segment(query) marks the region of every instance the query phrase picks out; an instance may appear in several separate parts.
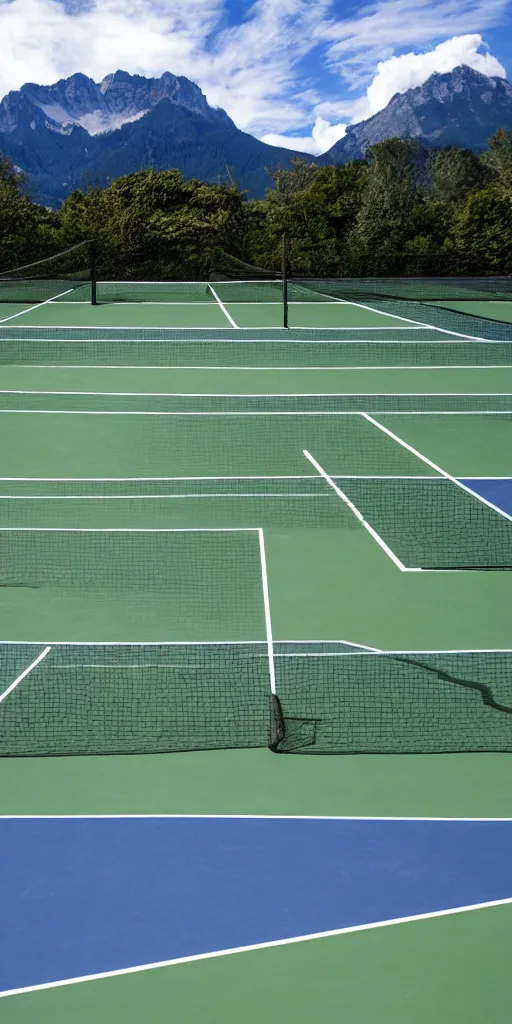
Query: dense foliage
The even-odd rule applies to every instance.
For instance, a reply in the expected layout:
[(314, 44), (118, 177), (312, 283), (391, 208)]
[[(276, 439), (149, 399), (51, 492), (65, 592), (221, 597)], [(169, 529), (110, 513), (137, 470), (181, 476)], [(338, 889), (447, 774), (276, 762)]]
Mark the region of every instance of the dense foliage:
[(197, 180), (184, 180), (179, 170), (138, 172), (116, 180), (108, 188), (72, 192), (57, 213), (31, 203), (22, 181), (5, 158), (0, 157), (0, 271), (42, 258), (88, 238), (96, 241), (100, 276), (106, 279), (206, 279), (227, 251), (245, 262), (269, 269), (279, 270), (281, 234), (288, 234), (292, 272), (304, 276), (366, 276), (392, 274), (512, 274), (512, 134), (501, 130), (491, 138), (488, 151), (481, 155), (452, 147), (431, 151), (411, 140), (390, 139), (371, 147), (365, 160), (338, 166), (319, 166), (304, 159), (294, 159), (292, 170), (269, 171), (274, 183), (263, 200), (248, 201), (236, 186), (205, 184)]

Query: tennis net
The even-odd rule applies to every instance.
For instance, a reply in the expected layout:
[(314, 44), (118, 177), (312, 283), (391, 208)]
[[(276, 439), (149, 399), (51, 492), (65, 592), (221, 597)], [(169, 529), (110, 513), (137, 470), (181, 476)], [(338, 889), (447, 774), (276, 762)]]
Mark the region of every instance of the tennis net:
[(171, 280), (149, 281), (98, 281), (96, 295), (96, 303), (122, 302), (185, 303), (193, 302), (274, 303), (284, 305), (285, 297), (283, 275), (277, 272), (267, 270), (247, 263), (240, 259), (220, 252), (208, 281), (181, 281)]
[[(269, 747), (279, 753), (408, 753), (512, 751), (512, 651), (406, 652), (369, 652), (341, 643), (275, 643), (270, 655), (266, 643), (175, 644), (0, 644), (0, 756), (22, 756), (141, 753), (230, 748)], [(271, 699), (270, 664), (275, 672), (275, 695)]]
[[(345, 278), (323, 279), (291, 277), (287, 283), (288, 302), (325, 302), (338, 301), (363, 303), (389, 299), (396, 302), (410, 302), (416, 307), (416, 316), (420, 313), (419, 303), (440, 303), (454, 301), (508, 301), (512, 299), (512, 277), (394, 278)], [(224, 274), (220, 271), (212, 273), (208, 282), (192, 281), (99, 281), (97, 287), (97, 301), (102, 303), (115, 302), (177, 302), (216, 301), (217, 296), (222, 302), (260, 302), (283, 303), (283, 276), (277, 272), (267, 271), (236, 261)], [(409, 305), (409, 313), (415, 309)]]
[(243, 280), (200, 282), (163, 281), (159, 282), (119, 281), (98, 281), (96, 292), (96, 302), (100, 304), (129, 302), (172, 303), (218, 302), (231, 303), (272, 303), (281, 305), (283, 301), (283, 282), (276, 278), (270, 278), (266, 280)]
[(0, 410), (27, 412), (76, 412), (163, 415), (224, 415), (257, 416), (291, 414), (310, 416), (329, 414), (388, 413), (402, 414), (421, 413), (499, 414), (512, 416), (512, 393), (360, 393), (252, 394), (120, 392), (44, 391), (0, 390)]
[(305, 657), (276, 659), (276, 677), (277, 699), (273, 700), (272, 747), (279, 752), (316, 753), (410, 753), (512, 751), (512, 651), (466, 651), (459, 652), (354, 652), (332, 655), (315, 652)]
[(92, 274), (90, 248), (90, 243), (84, 241), (52, 257), (8, 271), (0, 271), (0, 302), (36, 304), (48, 301), (92, 301)]
[(289, 286), (291, 295), (295, 290), (298, 300), (309, 295), (310, 301), (324, 301), (330, 297), (350, 301), (361, 301), (382, 298), (409, 300), (416, 302), (471, 301), (512, 301), (512, 276), (497, 276), (409, 277), (383, 277), (319, 279), (290, 277)]
[(91, 366), (262, 367), (409, 366), (489, 366), (512, 365), (512, 325), (490, 324), (488, 343), (433, 328), (408, 325), (403, 327), (351, 329), (217, 329), (46, 327), (0, 325), (0, 364)]
[[(235, 606), (242, 596), (236, 589), (236, 566), (244, 567), (245, 604), (250, 607), (250, 596), (259, 591), (255, 530), (268, 529), (323, 528), (344, 532), (372, 527), (372, 543), (382, 543), (397, 565), (408, 570), (512, 569), (512, 523), (507, 514), (486, 503), (474, 490), (438, 473), (418, 475), (418, 469), (430, 471), (417, 458), (381, 433), (372, 451), (359, 443), (365, 436), (341, 427), (337, 435), (338, 457), (349, 461), (358, 474), (383, 460), (391, 475), (309, 476), (130, 479), (124, 480), (0, 480), (0, 585), (6, 587), (70, 587), (127, 590), (147, 589), (168, 591), (179, 614), (192, 610), (196, 587), (201, 600), (217, 599)], [(335, 456), (327, 454), (323, 437), (323, 458), (329, 467)], [(318, 459), (322, 439), (310, 450)], [(304, 468), (312, 468), (300, 451)], [(240, 443), (240, 431), (233, 434)]]
[(143, 593), (146, 589), (167, 593), (169, 603), (183, 615), (183, 605), (188, 604), (191, 608), (204, 597), (225, 600), (226, 594), (233, 603), (244, 594), (259, 602), (261, 590), (261, 573), (257, 531), (215, 528), (195, 529), (113, 528), (40, 528), (36, 526), (0, 529), (0, 586), (5, 587), (22, 587), (31, 588), (54, 587), (120, 591), (133, 590)]

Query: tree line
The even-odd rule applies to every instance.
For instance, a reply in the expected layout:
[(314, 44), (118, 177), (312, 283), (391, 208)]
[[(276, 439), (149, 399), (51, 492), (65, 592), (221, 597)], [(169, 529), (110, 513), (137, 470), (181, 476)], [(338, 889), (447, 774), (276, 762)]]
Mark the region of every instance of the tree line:
[(278, 272), (281, 264), (281, 236), (287, 232), (291, 275), (317, 277), (397, 275), (512, 274), (512, 133), (502, 130), (491, 137), (487, 152), (479, 154), (452, 146), (430, 151), (414, 140), (389, 139), (370, 148), (365, 159), (340, 166), (320, 166), (303, 158), (294, 160), (291, 170), (270, 169), (272, 184), (263, 200), (249, 200), (237, 186), (208, 184), (183, 178), (178, 170), (144, 170), (115, 180), (107, 188), (72, 192), (57, 212), (32, 203), (27, 185), (8, 160), (0, 155), (0, 272), (48, 257), (84, 240), (95, 240), (100, 278), (207, 280), (228, 254), (245, 263)]

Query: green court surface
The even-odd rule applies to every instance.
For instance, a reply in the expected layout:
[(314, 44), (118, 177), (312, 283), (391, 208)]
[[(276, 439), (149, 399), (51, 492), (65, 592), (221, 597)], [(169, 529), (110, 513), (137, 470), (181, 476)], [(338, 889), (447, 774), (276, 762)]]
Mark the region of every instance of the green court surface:
[[(27, 308), (20, 307), (0, 307), (0, 324), (14, 312), (20, 313), (11, 324), (18, 326), (50, 326), (163, 327), (168, 326), (198, 328), (206, 327), (231, 329), (235, 327), (269, 329), (283, 326), (283, 309), (281, 303), (231, 302), (222, 305), (212, 301), (189, 303), (150, 303), (150, 319), (145, 303), (124, 303), (93, 306), (89, 303), (55, 302)], [(333, 328), (338, 327), (353, 328), (401, 326), (402, 321), (370, 307), (341, 302), (290, 303), (289, 327)]]
[[(0, 640), (47, 643), (68, 642), (266, 641), (268, 637), (261, 543), (263, 538), (274, 641), (342, 641), (388, 651), (509, 650), (511, 643), (512, 572), (502, 571), (402, 572), (366, 529), (350, 521), (332, 488), (317, 496), (318, 474), (303, 453), (308, 450), (330, 477), (512, 478), (512, 366), (459, 364), (426, 366), (318, 369), (236, 365), (219, 368), (88, 366), (78, 352), (72, 367), (25, 363), (0, 366)], [(259, 1024), (270, 1013), (304, 1024), (319, 1015), (326, 1024), (403, 1024), (504, 1022), (509, 999), (507, 938), (512, 921), (510, 905), (227, 956), (18, 995), (0, 1001), (4, 1024), (87, 1024), (91, 1021), (192, 1021), (204, 1024)], [(502, 753), (279, 757), (264, 749), (86, 757), (0, 758), (0, 815), (185, 814), (376, 816), (463, 818), (512, 817), (512, 755)], [(143, 327), (232, 327), (219, 304), (200, 302), (193, 305), (47, 303), (8, 321), (11, 326)], [(362, 396), (360, 413), (311, 415), (297, 413), (203, 413), (201, 400), (234, 396), (303, 396), (306, 410), (326, 396)], [(405, 324), (379, 311), (343, 302), (291, 305), (291, 324), (315, 328), (394, 329), (400, 337)], [(467, 411), (364, 412), (372, 396), (463, 398)], [(280, 306), (231, 302), (226, 308), (238, 327), (278, 327)], [(192, 399), (191, 413), (154, 411), (155, 396)], [(495, 304), (478, 303), (477, 315), (487, 317)], [(485, 415), (500, 402), (505, 411)], [(135, 398), (143, 411), (129, 411)], [(15, 309), (4, 306), (0, 321)]]
[(376, 394), (383, 392), (397, 394), (465, 394), (512, 393), (512, 367), (425, 367), (338, 368), (324, 369), (290, 367), (248, 368), (116, 367), (81, 367), (13, 365), (3, 365), (1, 372), (2, 391), (62, 391), (103, 393), (188, 394), (352, 394)]
[(443, 298), (442, 307), (462, 313), (490, 319), (500, 321), (504, 323), (512, 323), (512, 302), (495, 300), (485, 301), (445, 301)]

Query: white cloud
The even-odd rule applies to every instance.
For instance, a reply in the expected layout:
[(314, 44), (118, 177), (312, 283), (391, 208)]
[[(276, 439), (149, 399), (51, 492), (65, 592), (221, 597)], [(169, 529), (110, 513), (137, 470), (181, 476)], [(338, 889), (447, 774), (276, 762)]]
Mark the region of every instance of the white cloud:
[(96, 80), (119, 67), (132, 73), (158, 75), (167, 70), (190, 77), (202, 87), (212, 105), (224, 106), (239, 126), (257, 133), (300, 126), (310, 120), (311, 103), (296, 95), (296, 64), (316, 46), (315, 33), (325, 19), (332, 0), (256, 0), (241, 24), (223, 30), (221, 25), (228, 0), (92, 0), (83, 10), (70, 13), (56, 0), (0, 0), (0, 37), (2, 41), (2, 61), (0, 67), (0, 96), (30, 80), (46, 85), (80, 70)]
[[(240, 127), (271, 142), (313, 153), (323, 152), (344, 134), (346, 123), (365, 118), (385, 106), (392, 94), (422, 83), (435, 70), (447, 70), (463, 62), (488, 74), (504, 74), (502, 66), (487, 52), (482, 52), (481, 31), (488, 25), (499, 23), (509, 0), (376, 0), (347, 18), (335, 17), (333, 0), (254, 0), (241, 24), (223, 28), (228, 3), (236, 15), (237, 0), (85, 0), (67, 8), (58, 0), (0, 0), (0, 37), (2, 41), (0, 72), (0, 96), (30, 80), (47, 85), (80, 70), (97, 81), (118, 68), (145, 75), (159, 75), (166, 70), (189, 77), (200, 85), (211, 104), (224, 107)], [(321, 96), (309, 68), (315, 58), (320, 70), (327, 68), (343, 81), (341, 95)], [(301, 60), (309, 55), (308, 80), (301, 90)], [(408, 46), (423, 51), (394, 55)], [(312, 133), (305, 136), (304, 129), (313, 123)]]
[(321, 117), (317, 117), (312, 131), (311, 136), (288, 136), (275, 133), (268, 133), (262, 136), (262, 141), (275, 146), (281, 146), (288, 149), (297, 150), (317, 155), (325, 152), (333, 146), (335, 142), (345, 135), (347, 126), (343, 123), (333, 124)]
[[(324, 152), (345, 134), (346, 126), (339, 123), (331, 124), (329, 118), (346, 117), (352, 124), (367, 119), (386, 107), (393, 95), (421, 85), (435, 72), (446, 73), (463, 64), (489, 76), (506, 77), (505, 69), (487, 50), (481, 51), (483, 44), (482, 36), (475, 34), (454, 37), (423, 53), (412, 52), (390, 58), (377, 64), (377, 73), (363, 96), (358, 99), (338, 102), (322, 102), (315, 105), (317, 118), (312, 137), (288, 140), (290, 149), (300, 142), (305, 151), (318, 154)], [(275, 135), (263, 139), (277, 145), (286, 145), (283, 136)]]
[(343, 117), (353, 124), (366, 119), (385, 107), (395, 93), (402, 93), (411, 88), (422, 85), (434, 72), (444, 73), (464, 64), (486, 75), (505, 77), (505, 68), (486, 50), (481, 52), (484, 45), (481, 35), (474, 34), (453, 37), (422, 53), (412, 52), (397, 56), (378, 62), (376, 74), (364, 94), (355, 99), (342, 100), (337, 102), (325, 101), (318, 103), (315, 108), (316, 114), (329, 120)]
[(154, 0), (93, 0), (92, 4), (81, 11), (71, 14), (56, 0), (11, 0), (0, 4), (0, 37), (2, 41), (2, 61), (0, 67), (0, 93), (18, 88), (26, 81), (48, 84), (79, 70), (97, 79), (120, 66), (133, 73), (159, 74), (166, 70), (174, 70), (177, 64), (191, 72), (196, 54), (202, 51), (204, 40), (214, 27), (224, 8), (223, 0)]
[(468, 33), (481, 33), (484, 28), (500, 22), (508, 5), (508, 0), (378, 0), (361, 8), (354, 18), (333, 20), (319, 28), (318, 33), (328, 45), (327, 59), (330, 67), (353, 86), (360, 87), (373, 77), (378, 62), (392, 58), (397, 49), (403, 49), (409, 46), (431, 48), (434, 42)]
[(425, 53), (410, 52), (377, 64), (377, 73), (366, 93), (364, 117), (368, 117), (385, 107), (395, 93), (402, 93), (413, 87), (420, 86), (435, 72), (443, 73), (451, 71), (456, 67), (465, 64), (485, 75), (505, 77), (505, 68), (488, 52), (479, 52), (483, 42), (481, 35), (456, 36), (441, 43), (432, 50)]

